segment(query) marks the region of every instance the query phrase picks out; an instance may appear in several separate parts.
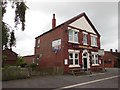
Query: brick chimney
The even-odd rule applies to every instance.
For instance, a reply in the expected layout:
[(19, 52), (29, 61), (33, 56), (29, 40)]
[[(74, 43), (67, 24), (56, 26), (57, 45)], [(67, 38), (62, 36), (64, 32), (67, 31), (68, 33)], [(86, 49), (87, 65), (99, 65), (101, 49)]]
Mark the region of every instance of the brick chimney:
[(110, 52), (113, 52), (112, 48), (111, 50), (110, 48)]
[(52, 25), (52, 29), (56, 27), (56, 23), (55, 14), (53, 14)]

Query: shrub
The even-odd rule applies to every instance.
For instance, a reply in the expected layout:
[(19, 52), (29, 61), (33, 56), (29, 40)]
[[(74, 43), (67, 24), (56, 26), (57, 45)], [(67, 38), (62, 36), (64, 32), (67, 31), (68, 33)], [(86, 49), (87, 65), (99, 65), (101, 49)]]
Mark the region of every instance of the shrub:
[(17, 58), (17, 66), (25, 67), (27, 64), (24, 60), (23, 57), (19, 56)]
[(36, 63), (32, 63), (31, 65), (30, 63), (30, 67), (33, 69), (34, 69), (38, 66), (37, 65)]

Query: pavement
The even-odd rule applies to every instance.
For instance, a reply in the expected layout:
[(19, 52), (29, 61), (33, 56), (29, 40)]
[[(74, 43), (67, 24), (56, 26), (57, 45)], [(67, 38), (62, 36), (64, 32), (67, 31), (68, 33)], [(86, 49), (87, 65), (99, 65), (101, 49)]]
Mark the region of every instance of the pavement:
[[(90, 75), (81, 75), (83, 76), (79, 75), (80, 76), (67, 75), (51, 76), (37, 76), (26, 79), (19, 80), (3, 81), (2, 83), (2, 87), (5, 88), (49, 88), (57, 90), (61, 89), (65, 89), (64, 86), (65, 87), (69, 87), (67, 88), (66, 89), (74, 88), (118, 88), (119, 85), (118, 80), (118, 75), (120, 75), (120, 73), (118, 73), (120, 70), (120, 69), (116, 68), (107, 68), (106, 70), (108, 71), (101, 73), (94, 73)], [(70, 87), (67, 86), (73, 86), (69, 88)]]

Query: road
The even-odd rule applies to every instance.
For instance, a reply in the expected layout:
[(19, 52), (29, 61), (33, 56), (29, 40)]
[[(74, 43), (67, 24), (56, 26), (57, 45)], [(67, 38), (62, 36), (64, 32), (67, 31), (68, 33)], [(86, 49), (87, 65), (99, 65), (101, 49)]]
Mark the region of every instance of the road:
[(57, 90), (62, 89), (79, 88), (118, 88), (118, 70), (117, 68), (107, 69), (107, 72), (94, 74), (90, 75), (78, 76), (68, 75), (52, 76), (38, 76), (27, 79), (18, 80), (6, 81), (5, 80), (2, 84), (4, 89), (5, 88), (49, 88), (53, 89), (53, 88)]

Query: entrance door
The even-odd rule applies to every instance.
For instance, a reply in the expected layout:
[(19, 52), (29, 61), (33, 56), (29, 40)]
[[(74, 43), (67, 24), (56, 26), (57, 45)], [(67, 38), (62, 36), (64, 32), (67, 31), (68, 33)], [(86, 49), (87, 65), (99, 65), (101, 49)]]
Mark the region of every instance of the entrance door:
[(87, 58), (83, 58), (84, 64), (84, 70), (87, 71)]

